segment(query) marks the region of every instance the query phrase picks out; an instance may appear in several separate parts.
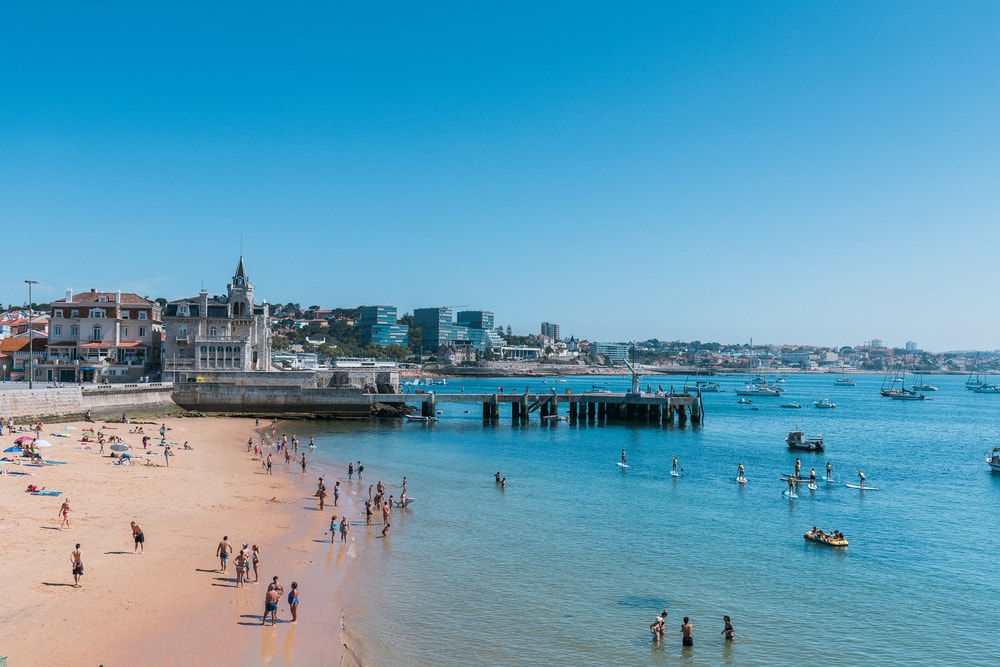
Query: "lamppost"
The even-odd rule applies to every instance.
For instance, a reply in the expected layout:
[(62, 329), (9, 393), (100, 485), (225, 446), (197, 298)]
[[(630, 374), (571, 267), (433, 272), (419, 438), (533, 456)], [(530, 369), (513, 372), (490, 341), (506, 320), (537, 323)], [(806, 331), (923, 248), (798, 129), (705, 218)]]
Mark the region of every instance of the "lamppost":
[(29, 381), (29, 390), (33, 388), (33, 374), (34, 370), (33, 363), (33, 330), (32, 325), (33, 321), (32, 298), (31, 293), (33, 284), (37, 284), (38, 281), (30, 280), (23, 281), (28, 285), (29, 295), (28, 306), (29, 314), (28, 312), (29, 326), (28, 332), (29, 342), (28, 373)]

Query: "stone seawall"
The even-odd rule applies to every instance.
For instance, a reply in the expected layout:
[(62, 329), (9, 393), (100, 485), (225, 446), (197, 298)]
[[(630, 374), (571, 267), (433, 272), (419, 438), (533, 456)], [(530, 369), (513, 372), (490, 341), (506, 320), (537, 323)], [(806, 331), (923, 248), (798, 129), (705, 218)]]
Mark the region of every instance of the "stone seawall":
[(187, 410), (206, 412), (217, 412), (264, 416), (297, 414), (339, 418), (368, 418), (379, 399), (380, 394), (367, 394), (358, 389), (318, 388), (306, 388), (298, 386), (251, 386), (223, 383), (198, 382), (175, 385), (173, 398), (176, 404)]
[(171, 383), (151, 383), (149, 384), (97, 385), (74, 386), (57, 388), (39, 387), (29, 390), (0, 390), (0, 416), (13, 418), (17, 421), (50, 421), (56, 419), (82, 419), (89, 410), (94, 418), (111, 417), (120, 417), (122, 412), (129, 413), (176, 408), (172, 395), (173, 387)]

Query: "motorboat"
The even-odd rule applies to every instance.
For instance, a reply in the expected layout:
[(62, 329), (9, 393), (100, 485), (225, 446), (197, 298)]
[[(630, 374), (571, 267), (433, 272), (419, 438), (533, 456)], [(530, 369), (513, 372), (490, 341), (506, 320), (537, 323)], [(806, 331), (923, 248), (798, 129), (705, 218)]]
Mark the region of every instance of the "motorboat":
[(835, 381), (833, 385), (842, 387), (847, 386), (855, 386), (857, 385), (856, 381), (851, 378), (846, 376), (842, 376)]
[(591, 389), (587, 393), (605, 393), (603, 394), (611, 393), (610, 389), (602, 385), (592, 385)]
[(736, 396), (760, 396), (773, 397), (780, 396), (784, 391), (780, 388), (774, 387), (767, 385), (759, 384), (751, 380), (744, 388), (735, 390)]
[(847, 539), (843, 537), (840, 533), (836, 532), (829, 534), (814, 529), (807, 531), (804, 535), (804, 539), (820, 544), (833, 547), (846, 547), (850, 544)]
[(793, 402), (787, 402), (780, 405), (781, 408), (792, 409), (800, 409), (803, 407), (799, 403)]
[(986, 461), (990, 466), (992, 472), (1000, 472), (1000, 446), (993, 448), (992, 452), (986, 454)]
[(800, 450), (818, 452), (824, 451), (824, 441), (822, 436), (806, 437), (803, 430), (794, 430), (790, 431), (785, 441), (789, 448), (793, 450)]
[(987, 384), (983, 383), (978, 386), (972, 390), (975, 393), (991, 394), (996, 393), (1000, 393), (1000, 386), (996, 385)]
[(828, 398), (823, 398), (814, 402), (814, 407), (824, 409), (832, 409), (837, 407), (835, 403), (831, 403)]
[(746, 404), (752, 404), (752, 399), (744, 397), (737, 400), (737, 404), (745, 405)]

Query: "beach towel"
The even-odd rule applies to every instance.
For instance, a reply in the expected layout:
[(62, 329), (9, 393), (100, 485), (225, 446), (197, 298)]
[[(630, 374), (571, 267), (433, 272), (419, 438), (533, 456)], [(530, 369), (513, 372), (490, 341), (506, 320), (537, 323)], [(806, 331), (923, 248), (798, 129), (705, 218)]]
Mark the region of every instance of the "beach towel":
[(31, 495), (42, 496), (57, 496), (62, 494), (62, 491), (45, 490), (36, 491), (31, 493)]

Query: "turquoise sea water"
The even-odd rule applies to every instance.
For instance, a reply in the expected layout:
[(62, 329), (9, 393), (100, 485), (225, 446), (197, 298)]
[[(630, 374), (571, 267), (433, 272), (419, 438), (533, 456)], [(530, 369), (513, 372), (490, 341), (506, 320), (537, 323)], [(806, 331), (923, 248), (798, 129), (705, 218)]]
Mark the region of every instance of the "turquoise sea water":
[[(745, 378), (718, 378), (728, 392), (705, 395), (706, 419), (701, 427), (541, 424), (535, 414), (528, 426), (512, 426), (508, 407), (496, 423), (484, 425), (477, 404), (441, 404), (442, 420), (432, 425), (390, 422), (317, 425), (315, 460), (334, 463), (348, 489), (367, 498), (367, 485), (381, 478), (398, 498), (403, 475), (414, 504), (404, 512), (396, 511), (389, 539), (356, 525), (357, 554), (366, 563), (341, 596), (350, 644), (371, 665), (637, 665), (775, 665), (817, 660), (826, 664), (999, 664), (995, 627), (1000, 591), (996, 558), (1000, 532), (1000, 474), (990, 474), (983, 455), (1000, 440), (1000, 396), (974, 394), (963, 387), (964, 377), (934, 377), (941, 389), (925, 402), (892, 401), (878, 396), (882, 376), (857, 376), (857, 387), (835, 387), (833, 375), (790, 375), (783, 398), (757, 398), (752, 407), (737, 405), (733, 391)], [(828, 459), (839, 482), (810, 491), (802, 485), (797, 501), (783, 497), (780, 476), (793, 470), (796, 455), (821, 478)], [(826, 438), (826, 454), (792, 453), (783, 443), (788, 431), (797, 427)], [(845, 532), (851, 547), (836, 550), (806, 542), (801, 534), (813, 525)], [(436, 391), (494, 391), (499, 384), (522, 391), (526, 380), (453, 380)], [(594, 378), (528, 381), (533, 391), (589, 390)], [(669, 611), (666, 642), (653, 644), (647, 627), (664, 607)], [(681, 651), (679, 627), (683, 616), (692, 617), (696, 647)], [(363, 460), (366, 480), (349, 484), (340, 461)], [(722, 614), (732, 616), (737, 642), (722, 642)], [(859, 469), (879, 491), (850, 490)], [(645, 383), (682, 386), (683, 378), (647, 376)], [(811, 402), (826, 396), (838, 406), (835, 410), (816, 410)], [(733, 481), (740, 460), (750, 481), (742, 487)], [(684, 473), (676, 479), (669, 475), (671, 456), (677, 456)], [(496, 470), (508, 477), (505, 491), (493, 483)], [(624, 471), (616, 464), (624, 447), (631, 467)], [(628, 380), (614, 377), (609, 388), (623, 392)], [(786, 400), (804, 405), (799, 411), (777, 407)]]

